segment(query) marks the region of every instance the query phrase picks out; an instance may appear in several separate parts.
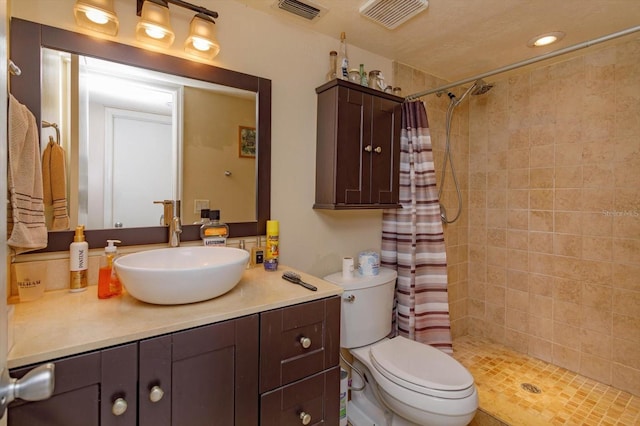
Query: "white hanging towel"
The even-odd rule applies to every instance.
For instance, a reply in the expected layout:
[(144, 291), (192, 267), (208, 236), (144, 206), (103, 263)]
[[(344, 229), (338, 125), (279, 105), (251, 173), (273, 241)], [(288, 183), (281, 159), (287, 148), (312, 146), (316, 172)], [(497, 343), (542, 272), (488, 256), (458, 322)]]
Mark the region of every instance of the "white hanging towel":
[(35, 118), (28, 108), (17, 101), (13, 96), (9, 94), (8, 123), (8, 184), (10, 203), (7, 214), (8, 222), (8, 243), (18, 254), (47, 247), (47, 229), (45, 224), (40, 149), (37, 127)]

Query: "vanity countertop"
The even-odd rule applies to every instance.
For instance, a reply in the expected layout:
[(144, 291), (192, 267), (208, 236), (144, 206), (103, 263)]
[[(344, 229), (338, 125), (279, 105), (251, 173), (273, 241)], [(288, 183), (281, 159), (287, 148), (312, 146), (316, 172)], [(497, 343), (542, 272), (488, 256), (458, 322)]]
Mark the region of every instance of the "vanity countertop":
[[(155, 305), (141, 302), (124, 292), (122, 296), (104, 300), (97, 299), (97, 286), (93, 285), (83, 292), (71, 293), (66, 290), (46, 292), (43, 297), (35, 301), (16, 304), (13, 320), (8, 327), (13, 327), (14, 343), (8, 355), (8, 368), (15, 368), (93, 350), (252, 314), (341, 294), (342, 288), (318, 278), (281, 265), (276, 272), (268, 272), (260, 267), (247, 269), (238, 285), (222, 296), (206, 301), (182, 305)], [(316, 286), (318, 291), (311, 291), (282, 279), (282, 273), (288, 269), (300, 274), (303, 280)]]

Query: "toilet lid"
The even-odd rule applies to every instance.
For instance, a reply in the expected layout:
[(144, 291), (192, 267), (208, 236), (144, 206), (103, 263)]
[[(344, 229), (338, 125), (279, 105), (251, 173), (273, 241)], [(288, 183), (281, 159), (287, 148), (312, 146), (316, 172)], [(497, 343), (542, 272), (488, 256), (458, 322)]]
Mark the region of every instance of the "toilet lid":
[(473, 391), (474, 380), (472, 375), (457, 361), (452, 357), (433, 347), (399, 336), (373, 345), (370, 350), (370, 358), (374, 366), (384, 377), (397, 384), (417, 392), (445, 397), (460, 398)]

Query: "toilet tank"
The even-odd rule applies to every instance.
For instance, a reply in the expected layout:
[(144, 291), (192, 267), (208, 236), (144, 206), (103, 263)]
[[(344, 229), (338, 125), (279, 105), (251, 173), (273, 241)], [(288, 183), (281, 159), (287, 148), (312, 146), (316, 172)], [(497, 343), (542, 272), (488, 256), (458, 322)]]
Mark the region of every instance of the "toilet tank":
[(397, 271), (386, 268), (380, 268), (377, 276), (362, 276), (356, 271), (353, 278), (343, 278), (341, 271), (324, 277), (327, 281), (344, 288), (341, 305), (341, 325), (340, 346), (344, 348), (355, 348), (371, 344), (387, 336), (391, 332), (393, 303)]

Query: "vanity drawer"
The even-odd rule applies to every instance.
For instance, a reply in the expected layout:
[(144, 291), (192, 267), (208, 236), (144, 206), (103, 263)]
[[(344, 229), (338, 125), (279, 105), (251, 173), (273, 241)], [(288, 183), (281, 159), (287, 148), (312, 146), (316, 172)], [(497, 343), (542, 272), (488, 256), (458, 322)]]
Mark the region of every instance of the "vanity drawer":
[[(267, 393), (261, 395), (260, 422), (261, 426), (281, 426), (307, 424), (315, 424), (337, 425), (339, 418), (339, 366)], [(305, 415), (309, 416), (309, 423), (302, 423)]]
[(340, 336), (340, 299), (338, 296), (265, 312), (260, 315), (260, 393), (265, 392), (317, 373), (334, 366), (338, 365)]

